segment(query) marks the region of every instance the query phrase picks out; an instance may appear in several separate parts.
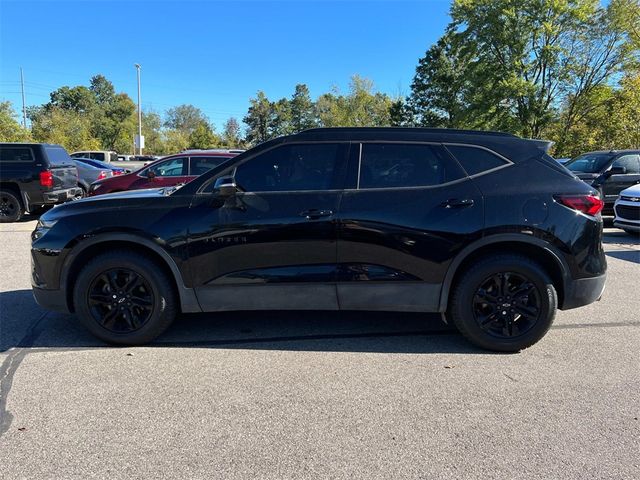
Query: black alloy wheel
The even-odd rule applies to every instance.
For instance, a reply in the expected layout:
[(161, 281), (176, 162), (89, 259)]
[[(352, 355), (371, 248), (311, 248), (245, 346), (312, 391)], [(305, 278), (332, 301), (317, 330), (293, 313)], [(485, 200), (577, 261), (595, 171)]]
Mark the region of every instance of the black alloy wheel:
[(20, 219), (22, 214), (22, 210), (20, 202), (14, 193), (9, 191), (0, 191), (0, 222), (5, 223), (14, 222)]
[(116, 333), (126, 333), (136, 331), (146, 324), (153, 314), (155, 301), (153, 292), (148, 282), (139, 274), (131, 269), (123, 268), (109, 270), (97, 276), (93, 281), (89, 289), (88, 301), (93, 318), (106, 330)]
[(79, 321), (92, 333), (105, 342), (120, 345), (141, 345), (152, 341), (169, 327), (175, 318), (180, 306), (175, 284), (169, 274), (159, 261), (151, 258), (142, 252), (125, 249), (116, 249), (99, 254), (85, 265), (74, 280), (73, 295), (73, 306)]
[(519, 254), (489, 254), (478, 260), (465, 271), (457, 281), (450, 298), (448, 314), (459, 331), (473, 344), (485, 349), (506, 352), (516, 352), (529, 347), (534, 344), (546, 334), (554, 320), (558, 302), (555, 286), (544, 268), (532, 258)]
[(512, 338), (527, 333), (537, 323), (541, 310), (541, 298), (540, 293), (534, 284), (522, 274), (511, 272), (505, 272), (492, 275), (483, 282), (476, 291), (473, 301), (473, 309), (474, 317), (481, 329), (493, 336), (500, 338)]

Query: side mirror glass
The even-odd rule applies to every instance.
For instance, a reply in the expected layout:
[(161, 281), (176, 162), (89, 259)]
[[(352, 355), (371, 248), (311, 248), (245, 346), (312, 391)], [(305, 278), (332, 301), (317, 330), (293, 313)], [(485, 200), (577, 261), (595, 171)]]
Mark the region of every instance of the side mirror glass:
[(214, 190), (219, 196), (224, 197), (229, 197), (236, 194), (238, 192), (238, 188), (233, 177), (229, 176), (217, 178), (214, 184)]
[(152, 170), (150, 170), (146, 172), (146, 176), (148, 179), (152, 179), (156, 178), (156, 175), (154, 171)]

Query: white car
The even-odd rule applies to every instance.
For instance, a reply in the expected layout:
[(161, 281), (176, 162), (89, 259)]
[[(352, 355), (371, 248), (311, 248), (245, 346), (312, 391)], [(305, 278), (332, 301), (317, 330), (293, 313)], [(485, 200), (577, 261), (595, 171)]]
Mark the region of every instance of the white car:
[(614, 207), (615, 215), (614, 222), (614, 226), (622, 229), (629, 234), (636, 235), (640, 234), (640, 183), (621, 191), (620, 195), (616, 201)]

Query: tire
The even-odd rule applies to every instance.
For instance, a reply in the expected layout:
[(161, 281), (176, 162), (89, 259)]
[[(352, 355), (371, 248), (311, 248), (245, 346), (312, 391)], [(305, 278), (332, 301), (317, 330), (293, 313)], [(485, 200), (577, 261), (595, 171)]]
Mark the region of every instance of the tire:
[(81, 323), (95, 336), (108, 343), (116, 345), (141, 345), (151, 342), (168, 328), (176, 317), (178, 305), (175, 289), (169, 277), (154, 261), (145, 256), (129, 250), (116, 250), (99, 255), (91, 260), (81, 271), (76, 280), (73, 293), (75, 311)]
[(75, 199), (85, 198), (86, 197), (88, 192), (85, 186), (81, 184), (78, 184), (81, 190), (81, 193), (78, 195), (76, 195)]
[(20, 195), (11, 190), (0, 190), (0, 223), (10, 223), (19, 221), (23, 214), (22, 204), (19, 198)]
[(519, 254), (494, 254), (481, 259), (464, 272), (454, 288), (449, 307), (452, 320), (463, 336), (473, 344), (485, 349), (504, 352), (517, 352), (533, 345), (545, 335), (553, 323), (557, 309), (557, 293), (549, 276), (543, 268), (533, 260)]

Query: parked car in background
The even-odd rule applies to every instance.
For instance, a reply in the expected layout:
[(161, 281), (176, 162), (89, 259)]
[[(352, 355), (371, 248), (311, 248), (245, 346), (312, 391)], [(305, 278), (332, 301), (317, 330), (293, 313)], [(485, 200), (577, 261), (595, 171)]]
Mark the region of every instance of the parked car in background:
[(186, 183), (237, 155), (228, 151), (218, 151), (212, 152), (202, 151), (195, 154), (178, 154), (162, 158), (132, 173), (111, 178), (93, 183), (89, 191), (89, 196), (98, 195), (122, 191), (173, 186)]
[(103, 169), (87, 164), (75, 159), (73, 160), (78, 172), (78, 185), (82, 190), (82, 196), (86, 196), (92, 183), (96, 181), (105, 179), (113, 176), (112, 170), (108, 169)]
[(106, 162), (118, 161), (118, 154), (113, 151), (81, 151), (71, 153), (71, 157), (88, 158)]
[(622, 191), (614, 206), (615, 215), (614, 222), (614, 226), (622, 229), (626, 232), (635, 236), (640, 235), (640, 183), (633, 186)]
[(640, 178), (640, 150), (614, 150), (610, 151), (598, 151), (586, 153), (564, 164), (564, 166), (574, 173), (581, 179), (598, 190), (605, 203), (602, 215), (614, 215), (613, 206), (621, 191), (639, 182)]
[(113, 176), (125, 174), (131, 172), (131, 170), (116, 166), (111, 163), (103, 162), (98, 160), (76, 157), (74, 157), (74, 160), (102, 169), (109, 170), (113, 173)]
[[(382, 128), (312, 129), (264, 143), (206, 172), (181, 188), (130, 192), (80, 200), (45, 213), (32, 237), (33, 292), (40, 306), (75, 313), (81, 322), (102, 340), (116, 344), (139, 344), (151, 341), (169, 326), (178, 312), (285, 309), (441, 312), (476, 346), (499, 351), (517, 351), (538, 342), (550, 328), (557, 309), (572, 309), (598, 300), (604, 289), (607, 263), (601, 243), (603, 223), (600, 213), (603, 203), (594, 189), (575, 177), (546, 153), (550, 143), (500, 133), (430, 129)], [(196, 158), (180, 154), (149, 168), (185, 174), (185, 165), (211, 159), (200, 152)]]
[(78, 173), (75, 165), (64, 148), (58, 145), (34, 143), (0, 143), (0, 222), (14, 222), (19, 220), (25, 212), (36, 213), (41, 207), (61, 203), (81, 195), (82, 191), (78, 186)]
[(556, 161), (559, 163), (564, 165), (565, 164), (571, 160), (571, 158), (556, 158)]
[(131, 161), (133, 156), (134, 155), (118, 155), (117, 157), (117, 161)]

